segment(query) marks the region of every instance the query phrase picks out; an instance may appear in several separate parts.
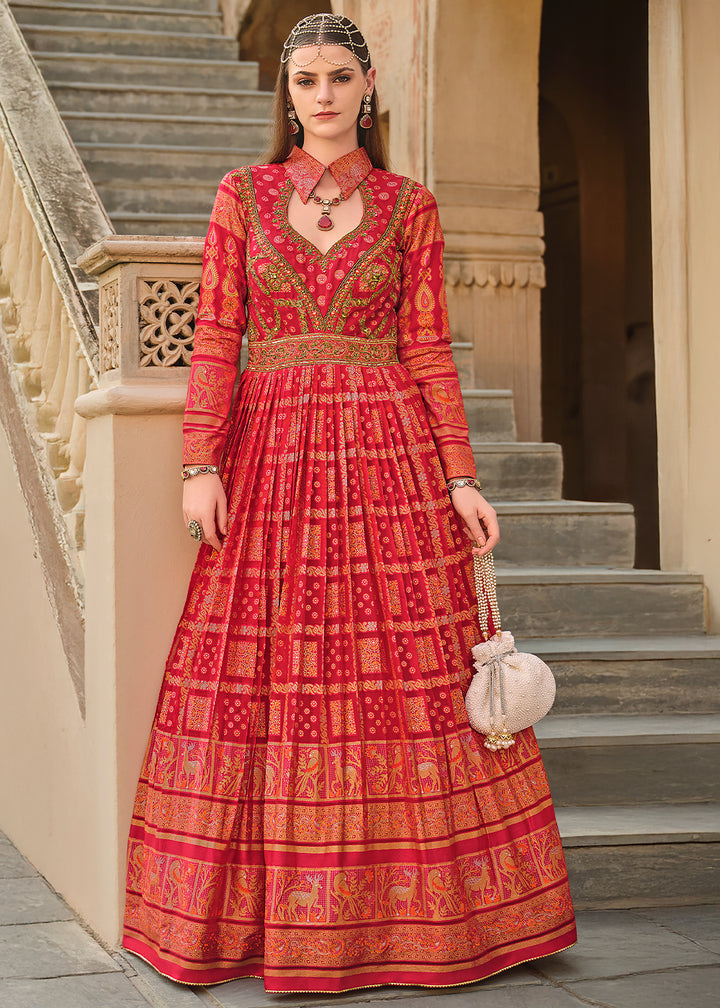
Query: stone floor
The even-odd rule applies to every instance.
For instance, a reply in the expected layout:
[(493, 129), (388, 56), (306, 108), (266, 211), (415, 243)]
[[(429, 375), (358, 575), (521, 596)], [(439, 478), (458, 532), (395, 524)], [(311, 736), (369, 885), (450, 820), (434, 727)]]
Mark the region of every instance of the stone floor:
[(482, 983), (446, 989), (388, 987), (362, 990), (345, 995), (266, 995), (260, 980), (241, 980), (203, 989), (186, 988), (163, 979), (133, 954), (105, 951), (8, 839), (0, 834), (0, 1004), (9, 1008), (229, 1008), (268, 1008), (340, 1004), (347, 1006), (403, 1000), (403, 1008), (468, 1008), (482, 998), (482, 1008), (578, 1008), (585, 1005), (606, 1008), (715, 1008), (720, 1002), (720, 906), (702, 906), (581, 912), (578, 916), (579, 943), (569, 951), (513, 969)]

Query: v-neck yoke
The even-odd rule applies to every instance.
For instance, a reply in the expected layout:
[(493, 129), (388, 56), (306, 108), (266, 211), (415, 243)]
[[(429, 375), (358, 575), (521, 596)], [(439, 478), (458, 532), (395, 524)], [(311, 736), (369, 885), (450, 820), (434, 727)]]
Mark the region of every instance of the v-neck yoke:
[(288, 180), (283, 192), (276, 205), (275, 214), (279, 227), (294, 240), (296, 244), (303, 248), (307, 255), (312, 259), (317, 259), (322, 265), (337, 258), (351, 242), (364, 234), (373, 226), (377, 215), (377, 210), (372, 197), (372, 193), (364, 180), (357, 187), (360, 193), (363, 209), (362, 217), (357, 226), (336, 240), (324, 254), (313, 242), (312, 242), (293, 227), (289, 220), (289, 206), (294, 188), (293, 184)]

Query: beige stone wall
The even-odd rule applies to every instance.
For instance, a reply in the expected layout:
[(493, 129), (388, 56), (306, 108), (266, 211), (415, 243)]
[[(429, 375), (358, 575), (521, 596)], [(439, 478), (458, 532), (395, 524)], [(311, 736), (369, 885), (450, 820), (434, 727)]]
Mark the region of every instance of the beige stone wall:
[(703, 572), (707, 583), (710, 630), (720, 632), (720, 468), (716, 462), (720, 427), (717, 386), (720, 373), (720, 343), (717, 332), (716, 279), (720, 272), (720, 133), (717, 127), (717, 96), (720, 92), (720, 6), (712, 0), (650, 0), (650, 105), (653, 212), (653, 256), (657, 378), (661, 558), (662, 566)]
[[(4, 571), (13, 573), (0, 579), (0, 638), (3, 644), (0, 665), (0, 804), (3, 829), (53, 885), (69, 896), (74, 907), (96, 924), (98, 903), (107, 887), (106, 873), (117, 874), (102, 840), (102, 823), (112, 808), (114, 789), (111, 778), (101, 776), (108, 762), (113, 733), (93, 732), (82, 718), (57, 627), (48, 598), (25, 503), (19, 487), (4, 430), (0, 426), (0, 549)], [(97, 687), (93, 683), (88, 717), (98, 722)]]
[(177, 406), (169, 412), (148, 414), (147, 401), (131, 415), (100, 415), (90, 418), (86, 488), (88, 503), (86, 569), (86, 713), (83, 719), (48, 598), (24, 500), (19, 488), (4, 431), (0, 428), (0, 546), (4, 568), (14, 575), (0, 579), (0, 637), (4, 644), (0, 666), (0, 802), (3, 829), (39, 870), (99, 935), (113, 945), (119, 940), (124, 896), (125, 849), (135, 789), (169, 647), (185, 596), (195, 549), (184, 529), (180, 507), (181, 415)]

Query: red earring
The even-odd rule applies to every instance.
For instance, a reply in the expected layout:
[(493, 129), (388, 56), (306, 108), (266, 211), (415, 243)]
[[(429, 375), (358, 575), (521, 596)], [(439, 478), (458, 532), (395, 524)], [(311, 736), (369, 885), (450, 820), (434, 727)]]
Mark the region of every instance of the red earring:
[(293, 135), (299, 133), (299, 126), (296, 120), (296, 111), (289, 100), (287, 104), (289, 123), (289, 132)]
[(371, 115), (371, 97), (368, 93), (363, 96), (362, 114), (358, 124), (364, 129), (372, 128), (373, 122)]

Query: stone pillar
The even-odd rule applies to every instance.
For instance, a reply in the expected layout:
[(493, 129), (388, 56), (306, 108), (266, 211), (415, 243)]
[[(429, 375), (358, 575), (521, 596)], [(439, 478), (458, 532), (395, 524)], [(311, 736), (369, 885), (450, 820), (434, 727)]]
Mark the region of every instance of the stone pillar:
[(510, 388), (514, 391), (518, 436), (522, 440), (541, 440), (540, 290), (544, 282), (542, 218), (538, 210), (539, 195), (537, 74), (542, 0), (516, 0), (511, 4), (500, 4), (492, 0), (455, 0), (429, 4), (429, 61), (427, 182), (437, 197), (445, 233), (449, 307), (454, 339), (473, 343), (473, 386), (481, 388)]
[(720, 371), (720, 342), (717, 336), (717, 277), (720, 272), (720, 189), (720, 142), (718, 138), (716, 97), (720, 90), (720, 6), (712, 0), (649, 0), (649, 71), (655, 339), (661, 563), (663, 567), (698, 571), (704, 575), (708, 591), (709, 628), (720, 633), (720, 525), (717, 502), (720, 497), (720, 469), (717, 464), (717, 446), (720, 435), (717, 382)]
[(103, 879), (102, 917), (92, 924), (110, 944), (118, 940), (124, 896), (126, 845), (134, 794), (169, 647), (185, 597), (190, 571), (197, 549), (184, 528), (181, 512), (181, 427), (200, 276), (202, 241), (112, 237), (93, 247), (81, 259), (84, 270), (97, 275), (100, 287), (100, 387), (78, 398), (75, 408), (87, 420), (86, 505), (86, 674), (107, 723), (108, 744), (114, 747), (110, 780), (104, 779), (104, 799), (115, 811), (103, 820), (103, 845), (109, 853)]
[(542, 221), (539, 211), (538, 102), (537, 95), (541, 0), (513, 0), (512, 5), (482, 0), (334, 0), (333, 9), (356, 20), (366, 36), (378, 70), (378, 91), (389, 122), (391, 169), (426, 183), (436, 195), (446, 238), (447, 293), (455, 350), (463, 385), (478, 388), (508, 388), (514, 391), (518, 436), (528, 441), (541, 439), (540, 290), (544, 283)]

